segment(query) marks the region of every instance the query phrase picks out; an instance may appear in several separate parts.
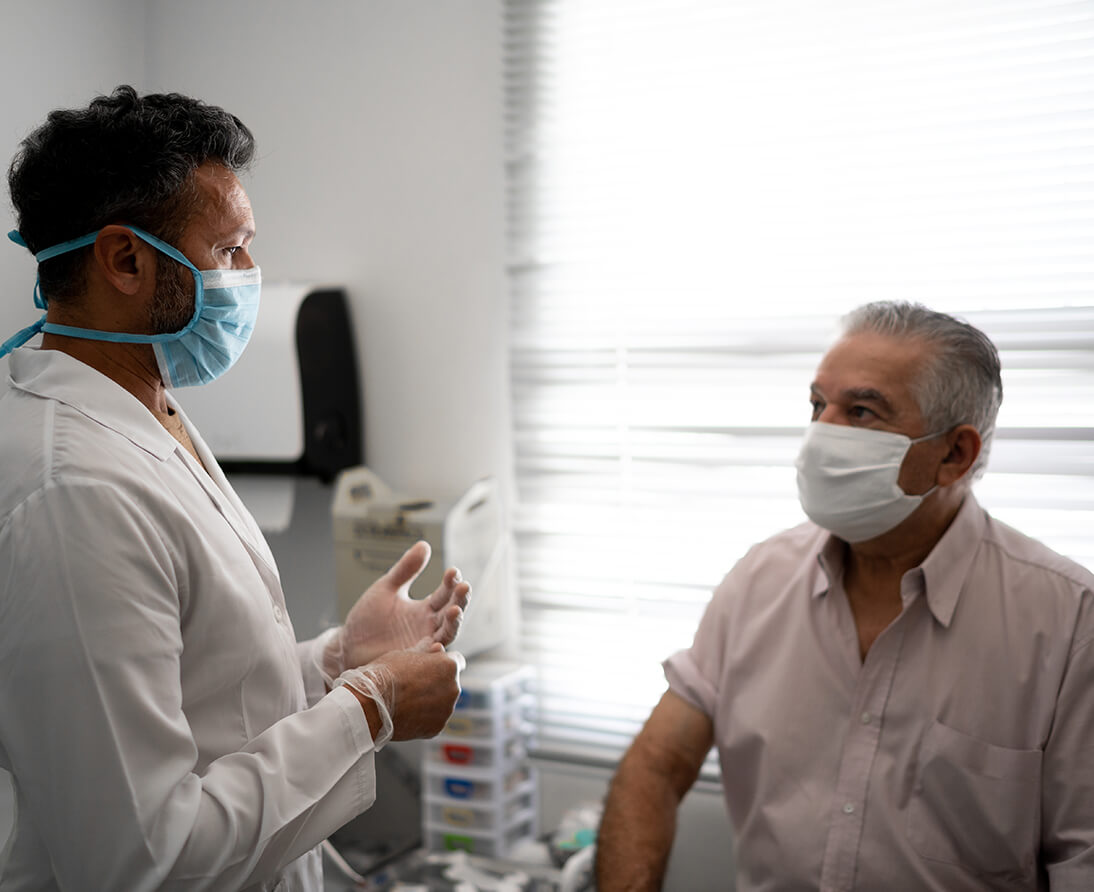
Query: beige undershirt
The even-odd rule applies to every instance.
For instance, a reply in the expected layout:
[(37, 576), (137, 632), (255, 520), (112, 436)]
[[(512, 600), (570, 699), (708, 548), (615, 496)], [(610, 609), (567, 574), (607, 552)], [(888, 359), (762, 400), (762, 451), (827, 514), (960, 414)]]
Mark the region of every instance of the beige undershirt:
[(201, 461), (180, 417), (174, 410), (169, 408), (167, 413), (153, 412), (157, 419), (166, 430), (204, 467)]

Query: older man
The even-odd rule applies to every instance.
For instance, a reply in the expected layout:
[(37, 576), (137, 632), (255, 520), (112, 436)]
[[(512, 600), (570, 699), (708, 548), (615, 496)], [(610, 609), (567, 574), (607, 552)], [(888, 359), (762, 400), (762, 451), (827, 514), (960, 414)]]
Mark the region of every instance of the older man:
[(1001, 396), (998, 356), (989, 339), (970, 325), (916, 305), (877, 302), (850, 313), (842, 336), (822, 359), (810, 390), (813, 413), (797, 462), (800, 499), (810, 521), (751, 548), (715, 591), (691, 646), (665, 662), (669, 688), (622, 761), (607, 800), (598, 849), (599, 891), (659, 889), (674, 833), (676, 809), (713, 744), (718, 748), (725, 796), (735, 836), (738, 892), (835, 890), (1094, 890), (1094, 575), (994, 519), (976, 503), (970, 484), (985, 462)]
[[(444, 652), (457, 630), (470, 588), (450, 569), (431, 599), (411, 602), (405, 590), (429, 557), (421, 542), (359, 600), (344, 627), (297, 644), (272, 555), (255, 523), (168, 388), (211, 382), (242, 353), (257, 314), (260, 274), (249, 253), (256, 224), (237, 173), (253, 154), (253, 138), (242, 122), (220, 109), (177, 94), (141, 96), (125, 86), (82, 109), (55, 112), (25, 140), (8, 173), (19, 226), (11, 238), (34, 253), (40, 268), (35, 300), (46, 314), (10, 341), (10, 378), (0, 396), (0, 739), (0, 765), (13, 774), (17, 812), (13, 835), (0, 868), (2, 890), (273, 889), (319, 891), (323, 886), (316, 844), (375, 800), (374, 752), (388, 740), (432, 736), (444, 725), (456, 701), (461, 657)], [(19, 346), (42, 330), (41, 348)]]

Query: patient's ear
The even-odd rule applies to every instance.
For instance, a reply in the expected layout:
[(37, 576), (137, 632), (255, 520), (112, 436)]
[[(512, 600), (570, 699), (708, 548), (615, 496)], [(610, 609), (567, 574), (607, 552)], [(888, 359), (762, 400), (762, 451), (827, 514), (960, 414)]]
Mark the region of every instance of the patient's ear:
[(945, 435), (949, 451), (939, 467), (937, 482), (940, 486), (952, 485), (967, 474), (980, 454), (982, 447), (981, 437), (977, 429), (972, 425), (964, 424), (959, 426)]

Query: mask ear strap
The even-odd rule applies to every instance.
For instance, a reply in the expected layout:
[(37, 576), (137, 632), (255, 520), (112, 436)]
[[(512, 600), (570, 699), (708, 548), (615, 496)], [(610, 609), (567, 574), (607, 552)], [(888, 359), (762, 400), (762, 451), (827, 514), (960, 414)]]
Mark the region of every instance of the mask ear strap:
[(915, 438), (910, 438), (910, 443), (913, 444), (926, 441), (943, 436), (955, 429), (956, 426)]
[(42, 250), (35, 255), (35, 259), (39, 264), (47, 260), (59, 255), (70, 252), (94, 243), (98, 235), (98, 231), (79, 237), (53, 246)]
[(21, 330), (9, 338), (0, 345), (0, 358), (26, 343), (32, 337), (40, 332), (46, 320), (46, 316), (44, 315), (34, 323)]

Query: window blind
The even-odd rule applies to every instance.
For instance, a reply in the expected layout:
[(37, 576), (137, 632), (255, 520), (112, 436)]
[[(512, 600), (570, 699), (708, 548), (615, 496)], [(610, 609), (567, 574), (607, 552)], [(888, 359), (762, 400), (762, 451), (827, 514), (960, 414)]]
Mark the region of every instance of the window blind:
[(961, 316), (987, 331), (1001, 351), (1005, 394), (992, 459), (976, 496), (998, 517), (1094, 569), (1094, 3), (1035, 0), (832, 0), (823, 4), (777, 0), (509, 0), (505, 7), (511, 383), (518, 498), (515, 516), (524, 656), (539, 667), (541, 755), (611, 763), (619, 756), (665, 687), (659, 661), (689, 643), (712, 589), (751, 544), (804, 519), (797, 502), (793, 462), (809, 414), (808, 384), (841, 314), (872, 299), (909, 299)]

